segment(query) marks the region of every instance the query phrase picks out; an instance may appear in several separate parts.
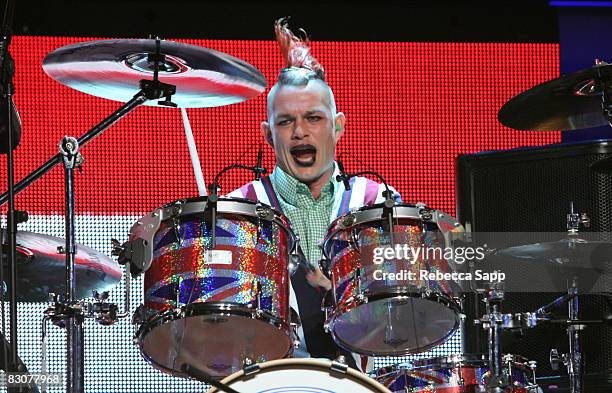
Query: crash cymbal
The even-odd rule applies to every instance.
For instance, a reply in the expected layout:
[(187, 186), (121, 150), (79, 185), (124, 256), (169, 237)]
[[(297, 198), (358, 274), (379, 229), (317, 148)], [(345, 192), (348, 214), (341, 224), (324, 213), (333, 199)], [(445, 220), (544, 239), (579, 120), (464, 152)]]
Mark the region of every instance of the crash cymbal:
[[(153, 80), (154, 65), (149, 56), (156, 52), (156, 39), (117, 39), (86, 42), (66, 46), (55, 50), (47, 55), (43, 61), (43, 69), (50, 77), (67, 86), (88, 94), (117, 101), (128, 102), (139, 90), (139, 81), (143, 79)], [(160, 41), (160, 53), (166, 57), (159, 69), (159, 81), (176, 86), (176, 93), (171, 100), (180, 107), (215, 107), (244, 101), (263, 92), (266, 86), (266, 80), (259, 70), (246, 62), (226, 54), (206, 48), (170, 41)], [(157, 100), (148, 101), (145, 105), (157, 105)]]
[(573, 130), (600, 126), (609, 124), (602, 111), (602, 90), (601, 81), (612, 78), (612, 65), (603, 64), (568, 74), (541, 84), (517, 95), (504, 104), (498, 114), (498, 118), (501, 123), (508, 127), (520, 130), (551, 131), (560, 130)]
[(590, 168), (597, 172), (612, 175), (612, 157), (608, 157), (608, 158), (601, 159), (591, 164)]
[[(66, 290), (65, 255), (58, 252), (58, 247), (65, 247), (65, 240), (51, 236), (25, 231), (18, 231), (17, 236), (17, 254), (16, 252), (18, 283), (17, 287), (18, 295), (18, 301), (43, 302), (49, 300), (48, 293), (64, 294)], [(103, 254), (89, 247), (77, 244), (77, 253), (75, 257), (75, 270), (76, 278), (75, 299), (80, 299), (92, 296), (92, 289), (100, 292), (107, 291), (113, 288), (121, 279), (123, 270), (115, 261)], [(10, 291), (8, 262), (6, 256), (7, 247), (5, 243), (3, 250), (4, 277)]]

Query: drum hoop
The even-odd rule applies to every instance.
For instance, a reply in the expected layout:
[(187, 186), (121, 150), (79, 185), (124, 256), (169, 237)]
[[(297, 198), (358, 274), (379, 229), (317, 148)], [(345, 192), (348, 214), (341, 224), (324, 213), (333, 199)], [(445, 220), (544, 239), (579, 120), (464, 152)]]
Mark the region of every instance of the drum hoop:
[[(429, 294), (421, 291), (409, 292), (403, 289), (405, 287), (386, 287), (379, 291), (367, 293), (364, 294), (368, 301), (374, 301), (391, 298), (401, 297), (412, 298), (420, 298), (428, 300), (432, 298), (450, 308), (458, 314), (461, 312), (461, 307), (453, 298), (443, 293), (433, 291)], [(334, 313), (333, 317), (339, 317), (347, 311), (337, 312)], [(350, 306), (354, 303), (354, 300), (347, 302)], [(348, 307), (337, 307), (338, 310), (342, 309), (344, 310)]]
[[(275, 223), (285, 231), (290, 240), (289, 248), (290, 252), (295, 250), (296, 242), (296, 236), (287, 217), (273, 207), (261, 202), (256, 202), (248, 199), (221, 197), (217, 203), (217, 214), (242, 214), (246, 216), (258, 218), (255, 208), (259, 205), (264, 206), (269, 209), (275, 216), (271, 219), (267, 220)], [(207, 206), (207, 197), (196, 197), (192, 198), (183, 199), (168, 203), (157, 209), (163, 212), (161, 223), (174, 218), (201, 214)], [(179, 206), (181, 211), (177, 214), (173, 214), (168, 211)], [(252, 208), (250, 209), (242, 208), (246, 205)]]
[[(350, 345), (346, 343), (337, 336), (334, 327), (336, 318), (344, 315), (347, 311), (340, 312), (340, 308), (334, 309), (329, 325), (329, 332), (333, 339), (339, 346), (348, 351), (358, 353), (362, 355), (373, 356), (403, 356), (426, 351), (447, 341), (459, 327), (460, 323), (460, 309), (459, 305), (446, 295), (434, 291), (433, 293), (423, 298), (422, 293), (405, 293), (400, 295), (387, 293), (386, 295), (382, 294), (376, 295), (376, 298), (371, 300), (380, 300), (388, 298), (401, 297), (413, 298), (417, 297), (425, 299), (432, 297), (436, 297), (444, 302), (446, 306), (455, 312), (455, 323), (453, 327), (445, 336), (429, 345), (415, 349), (397, 352), (366, 351)], [(369, 301), (371, 296), (367, 296)]]
[(415, 360), (407, 362), (387, 366), (369, 374), (376, 378), (384, 378), (394, 374), (403, 374), (417, 371), (421, 371), (434, 368), (455, 368), (459, 366), (475, 366), (482, 367), (487, 365), (483, 355), (471, 354), (463, 354), (461, 355), (451, 355), (429, 358)]
[(173, 309), (161, 311), (150, 316), (146, 321), (141, 324), (134, 337), (142, 348), (141, 342), (149, 332), (165, 323), (195, 316), (213, 315), (242, 316), (251, 318), (265, 322), (278, 328), (281, 328), (289, 332), (290, 328), (289, 324), (265, 310), (259, 312), (240, 303), (226, 302), (197, 302), (181, 307), (180, 313)]
[[(260, 370), (250, 375), (256, 375), (264, 370), (272, 371), (276, 369), (283, 369), (288, 367), (293, 368), (316, 370), (322, 371), (322, 369), (329, 370), (330, 373), (342, 374), (346, 374), (364, 384), (376, 390), (373, 392), (388, 393), (392, 392), (373, 379), (362, 373), (351, 368), (347, 368), (345, 372), (336, 371), (332, 368), (333, 362), (327, 359), (301, 358), (292, 358), (288, 359), (281, 359), (264, 362), (258, 364)], [(221, 382), (225, 384), (230, 384), (239, 380), (246, 376), (244, 370), (241, 370), (223, 379)], [(206, 393), (215, 393), (220, 391), (213, 387)]]
[[(290, 325), (265, 311), (258, 313), (254, 309), (249, 309), (243, 305), (238, 303), (222, 302), (212, 302), (210, 303), (194, 303), (187, 306), (199, 305), (199, 311), (206, 311), (209, 307), (212, 312), (196, 315), (199, 316), (209, 314), (219, 314), (214, 312), (221, 310), (226, 314), (250, 317), (285, 330), (290, 334)], [(157, 327), (169, 321), (175, 321), (181, 319), (176, 311), (172, 310), (166, 310), (150, 316), (147, 321), (141, 324), (141, 325), (135, 334), (134, 339), (138, 345), (140, 350), (141, 356), (155, 368), (168, 374), (181, 377), (190, 378), (190, 376), (182, 372), (163, 366), (152, 359), (144, 350), (144, 337), (156, 327)], [(290, 339), (287, 352), (284, 356), (290, 356), (293, 352), (293, 346)]]
[(461, 366), (477, 366), (482, 367), (487, 365), (487, 362), (483, 355), (473, 354), (456, 354), (452, 355), (449, 355), (425, 359), (421, 359), (411, 362), (411, 370), (418, 370), (427, 369), (435, 367), (442, 368), (455, 368)]
[[(384, 208), (384, 204), (374, 204), (376, 205), (365, 206), (341, 216), (332, 221), (328, 228), (328, 232), (324, 238), (322, 244), (323, 255), (329, 260), (331, 260), (329, 249), (329, 242), (340, 232), (349, 228), (352, 228), (362, 224), (381, 220), (382, 211)], [(423, 208), (408, 204), (396, 204), (393, 208), (394, 219), (399, 218), (406, 219), (423, 220), (419, 213)], [(426, 222), (434, 224), (440, 229), (438, 222), (438, 218), (452, 219), (451, 221), (459, 225), (458, 221), (451, 216), (438, 210), (430, 209), (436, 214), (432, 214), (432, 218)], [(354, 217), (354, 221), (349, 225), (342, 225), (341, 222), (351, 215)], [(441, 229), (440, 233), (445, 233)]]

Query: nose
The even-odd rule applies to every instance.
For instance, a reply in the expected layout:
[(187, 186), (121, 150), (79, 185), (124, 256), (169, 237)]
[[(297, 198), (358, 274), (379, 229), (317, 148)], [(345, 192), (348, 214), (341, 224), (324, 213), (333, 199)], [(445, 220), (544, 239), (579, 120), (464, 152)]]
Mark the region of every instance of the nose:
[(305, 128), (302, 120), (298, 120), (294, 123), (295, 125), (293, 129), (292, 138), (300, 140), (305, 138), (306, 137), (308, 132), (306, 126)]

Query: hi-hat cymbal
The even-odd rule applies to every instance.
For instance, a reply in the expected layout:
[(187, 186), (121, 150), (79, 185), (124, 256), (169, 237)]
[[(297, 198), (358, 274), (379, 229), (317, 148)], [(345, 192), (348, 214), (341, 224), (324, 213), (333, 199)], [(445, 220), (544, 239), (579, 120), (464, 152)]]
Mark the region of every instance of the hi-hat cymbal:
[[(43, 302), (49, 300), (49, 293), (62, 294), (66, 292), (66, 280), (65, 255), (58, 252), (58, 247), (65, 247), (65, 240), (51, 236), (25, 231), (18, 231), (17, 236), (17, 254), (16, 252), (18, 281), (17, 288), (17, 301)], [(75, 257), (75, 299), (80, 299), (92, 296), (92, 289), (101, 292), (110, 290), (120, 281), (123, 271), (117, 262), (92, 248), (77, 244), (77, 253)], [(10, 292), (10, 285), (8, 263), (6, 256), (8, 247), (4, 245), (3, 250), (4, 278)]]
[[(139, 90), (139, 81), (143, 79), (153, 80), (154, 63), (149, 56), (156, 53), (156, 39), (117, 39), (86, 42), (66, 46), (55, 50), (47, 55), (43, 61), (43, 69), (50, 77), (67, 86), (88, 94), (117, 101), (128, 102)], [(180, 107), (215, 107), (244, 101), (263, 92), (266, 86), (266, 80), (261, 72), (247, 62), (217, 51), (201, 47), (169, 41), (160, 41), (160, 53), (166, 57), (159, 67), (159, 81), (176, 86), (176, 94), (172, 96), (172, 101)], [(157, 105), (156, 101), (149, 101), (144, 105)]]
[(510, 258), (517, 260), (529, 261), (550, 262), (560, 266), (585, 266), (592, 267), (591, 262), (594, 255), (607, 255), (612, 261), (612, 243), (603, 241), (594, 241), (579, 239), (563, 239), (558, 241), (537, 243), (510, 247), (496, 251), (494, 255)]
[(601, 81), (612, 79), (612, 65), (602, 64), (559, 77), (536, 86), (517, 95), (504, 104), (498, 114), (498, 118), (501, 123), (508, 127), (520, 130), (551, 131), (560, 130), (573, 130), (600, 126), (609, 124), (602, 111), (602, 86)]
[(601, 240), (586, 240), (582, 238), (569, 238), (555, 241), (520, 245), (497, 250), (487, 256), (488, 269), (503, 271), (506, 276), (505, 286), (508, 292), (563, 292), (575, 277), (579, 283), (582, 292), (595, 292), (608, 291), (612, 282), (612, 273), (609, 266), (612, 261), (612, 242)]

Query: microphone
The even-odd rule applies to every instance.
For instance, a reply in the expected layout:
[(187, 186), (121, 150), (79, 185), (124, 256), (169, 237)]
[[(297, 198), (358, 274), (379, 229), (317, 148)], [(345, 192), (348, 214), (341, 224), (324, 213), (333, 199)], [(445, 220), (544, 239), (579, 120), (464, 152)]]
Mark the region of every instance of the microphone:
[(336, 181), (340, 182), (341, 181), (343, 182), (344, 186), (347, 191), (351, 189), (348, 179), (352, 176), (347, 175), (344, 168), (343, 164), (341, 160), (341, 156), (338, 156), (337, 162), (340, 174), (336, 176)]
[[(0, 97), (0, 154), (7, 154), (9, 150), (13, 150), (20, 144), (22, 127), (20, 117), (15, 105), (12, 96), (10, 100), (10, 109), (5, 95), (4, 82), (0, 88), (0, 93), (3, 93)], [(0, 66), (5, 65), (6, 67), (5, 73), (2, 77), (2, 81), (3, 83), (5, 78), (10, 78), (14, 73), (14, 62), (7, 50), (7, 58), (0, 63)], [(8, 134), (9, 130), (8, 111), (11, 110), (11, 126), (12, 146), (8, 147)], [(0, 52), (4, 52), (4, 42), (0, 42)], [(8, 87), (11, 89), (11, 94), (13, 93), (13, 89), (12, 85)]]
[(262, 167), (262, 161), (263, 155), (262, 148), (260, 147), (258, 152), (257, 159), (257, 163), (255, 167), (253, 169), (255, 173), (255, 180), (258, 181), (261, 179), (261, 174), (266, 172), (265, 168)]
[(9, 150), (8, 139), (9, 126), (8, 115), (8, 110), (11, 110), (11, 118), (12, 146), (10, 150), (14, 150), (20, 143), (21, 139), (21, 134), (22, 128), (19, 114), (12, 99), (10, 101), (10, 109), (7, 108), (7, 101), (5, 97), (0, 97), (0, 154), (7, 154)]

